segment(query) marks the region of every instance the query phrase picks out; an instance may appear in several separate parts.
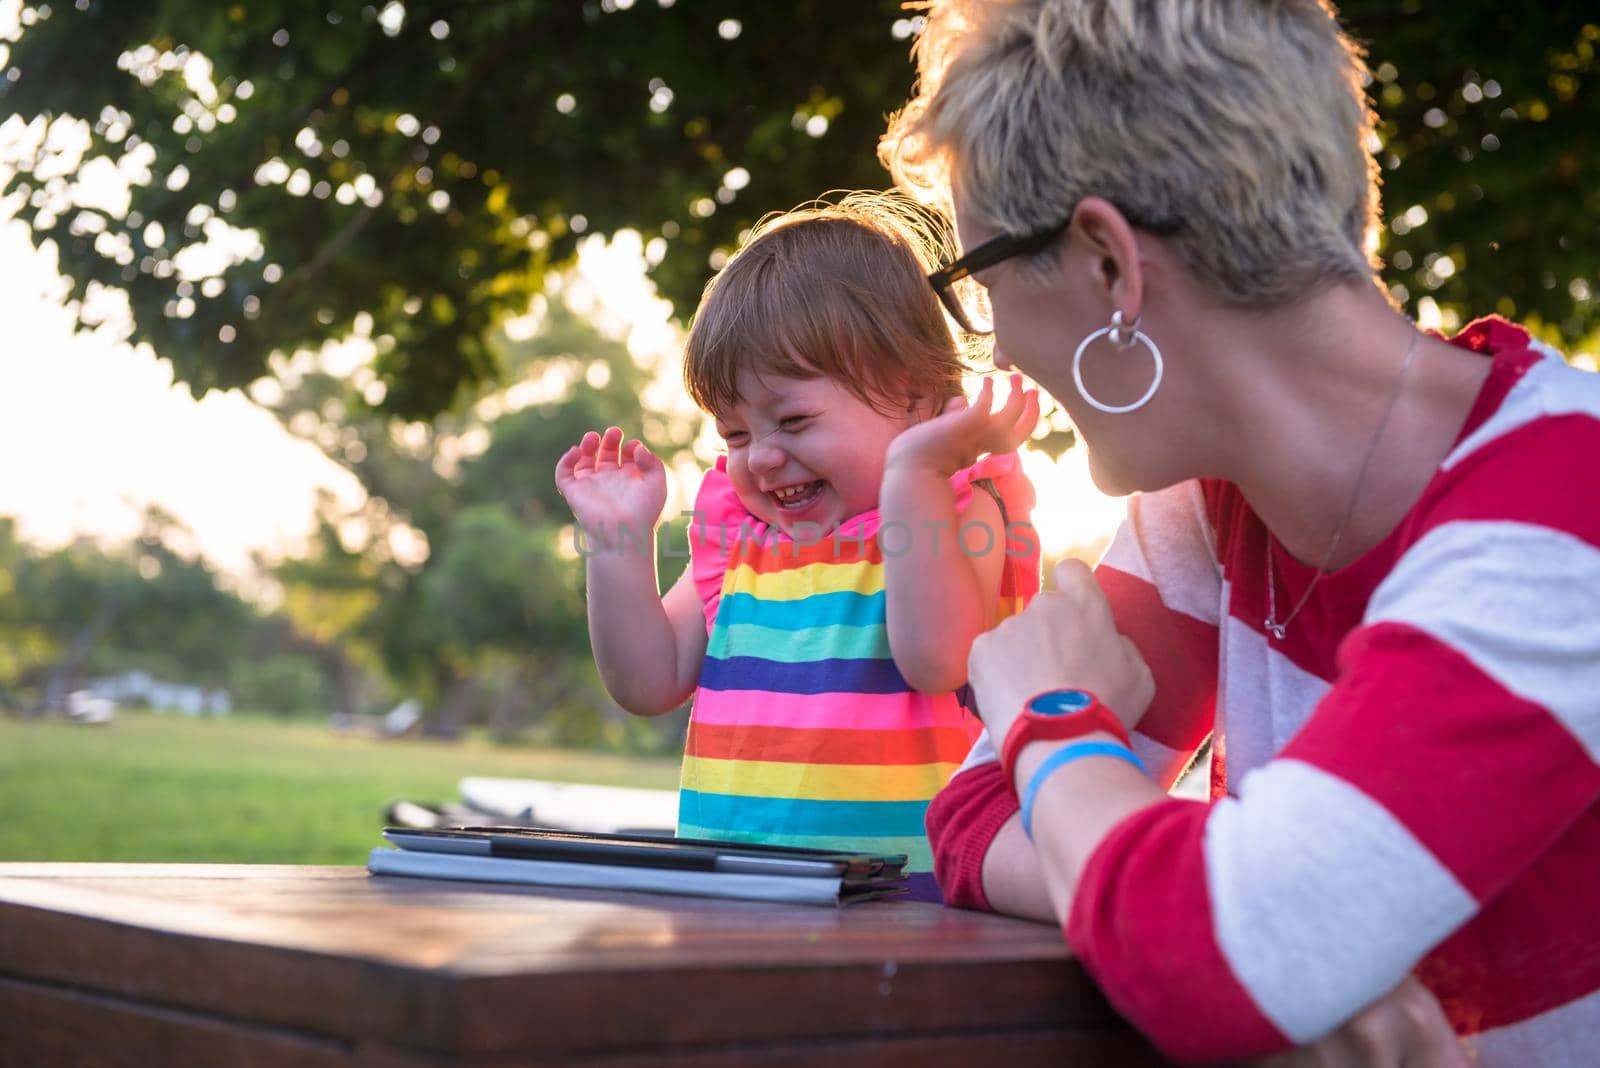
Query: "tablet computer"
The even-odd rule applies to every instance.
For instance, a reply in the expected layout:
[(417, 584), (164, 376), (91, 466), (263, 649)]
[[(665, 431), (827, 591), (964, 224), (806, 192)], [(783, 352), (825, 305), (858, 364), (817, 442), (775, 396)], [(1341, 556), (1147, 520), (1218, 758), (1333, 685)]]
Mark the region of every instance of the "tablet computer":
[(660, 868), (692, 871), (842, 879), (847, 886), (900, 880), (907, 857), (903, 854), (874, 854), (639, 834), (575, 832), (551, 828), (489, 827), (437, 829), (387, 828), (382, 834), (395, 847), (413, 851), (504, 858)]

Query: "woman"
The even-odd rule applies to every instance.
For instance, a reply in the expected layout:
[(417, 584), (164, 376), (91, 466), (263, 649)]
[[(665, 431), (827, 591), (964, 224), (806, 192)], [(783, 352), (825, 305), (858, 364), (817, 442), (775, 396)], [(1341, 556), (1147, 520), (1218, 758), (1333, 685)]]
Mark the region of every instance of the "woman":
[[(1024, 370), (1069, 408), (1103, 490), (1141, 494), (1099, 568), (1061, 567), (1054, 591), (976, 642), (969, 674), (989, 732), (928, 814), (947, 901), (1061, 922), (1071, 945), (1120, 1010), (1170, 1055), (1191, 1061), (1258, 1056), (1321, 1039), (1414, 975), (1483, 1064), (1590, 1064), (1600, 1020), (1600, 509), (1583, 490), (1600, 457), (1600, 378), (1571, 369), (1506, 322), (1481, 321), (1450, 340), (1420, 332), (1391, 306), (1369, 262), (1378, 206), (1361, 57), (1318, 0), (945, 0), (928, 13), (918, 96), (893, 123), (883, 149), (900, 182), (953, 206), (965, 256), (931, 279), (967, 329), (995, 334), (997, 366)], [(1212, 802), (1173, 800), (1163, 794), (1208, 734), (1214, 737)], [(951, 434), (938, 419), (909, 433)]]

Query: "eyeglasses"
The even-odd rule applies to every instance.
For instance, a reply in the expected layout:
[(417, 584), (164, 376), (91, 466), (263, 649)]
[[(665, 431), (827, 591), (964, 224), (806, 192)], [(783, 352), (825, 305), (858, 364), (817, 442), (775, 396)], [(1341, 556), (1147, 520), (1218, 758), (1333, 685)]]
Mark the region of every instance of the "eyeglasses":
[[(1071, 222), (1070, 213), (1066, 219), (1045, 228), (1020, 236), (1003, 234), (983, 243), (945, 267), (928, 274), (927, 279), (943, 305), (962, 330), (973, 335), (987, 335), (993, 333), (994, 326), (987, 288), (973, 277), (975, 273), (1014, 257), (1040, 251), (1063, 232)], [(1181, 217), (1148, 219), (1117, 207), (1131, 225), (1165, 237), (1182, 227)]]

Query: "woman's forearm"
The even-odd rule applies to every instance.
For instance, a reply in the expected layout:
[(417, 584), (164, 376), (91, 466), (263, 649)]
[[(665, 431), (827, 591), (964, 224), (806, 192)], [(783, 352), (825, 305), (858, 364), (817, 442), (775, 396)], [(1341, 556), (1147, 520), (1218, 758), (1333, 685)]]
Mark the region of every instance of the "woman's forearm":
[(1059, 916), (1046, 885), (1039, 855), (1022, 830), (1020, 815), (1013, 815), (1000, 827), (984, 857), (982, 870), (983, 886), (990, 906), (995, 912), (1050, 923), (1059, 923)]
[[(1016, 841), (1029, 849), (1040, 886), (1046, 887), (1050, 918), (1066, 926), (1082, 874), (1096, 848), (1123, 819), (1165, 798), (1161, 789), (1125, 762), (1100, 757), (1077, 761), (1048, 775), (1038, 787), (1032, 816), (1033, 842), (1027, 841), (1018, 818), (1013, 829)], [(1046, 758), (1071, 743), (1036, 742), (1024, 748), (1017, 762), (1017, 788), (1020, 795)], [(1003, 881), (1008, 893), (1026, 895), (1032, 892), (1014, 873)], [(1073, 741), (1116, 742), (1110, 734), (1092, 734)], [(1025, 905), (1038, 905), (1032, 897), (1024, 897)]]
[[(996, 760), (981, 760), (958, 773), (928, 807), (927, 825), (937, 875), (948, 904), (1050, 922), (1056, 920), (1036, 852), (1021, 830), (1016, 796)], [(989, 747), (986, 739), (978, 743), (979, 752)]]

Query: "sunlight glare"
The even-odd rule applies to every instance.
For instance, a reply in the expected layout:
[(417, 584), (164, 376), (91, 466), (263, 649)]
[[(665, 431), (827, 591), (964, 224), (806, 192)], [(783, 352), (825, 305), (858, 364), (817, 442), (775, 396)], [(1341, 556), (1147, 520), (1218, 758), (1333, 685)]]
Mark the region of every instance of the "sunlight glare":
[(1070, 555), (1095, 562), (1126, 513), (1126, 498), (1106, 496), (1096, 487), (1089, 473), (1085, 448), (1079, 444), (1054, 461), (1042, 452), (1024, 447), (1022, 451), (1023, 468), (1033, 483), (1038, 496), (1033, 518), (1046, 557)]

